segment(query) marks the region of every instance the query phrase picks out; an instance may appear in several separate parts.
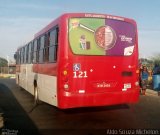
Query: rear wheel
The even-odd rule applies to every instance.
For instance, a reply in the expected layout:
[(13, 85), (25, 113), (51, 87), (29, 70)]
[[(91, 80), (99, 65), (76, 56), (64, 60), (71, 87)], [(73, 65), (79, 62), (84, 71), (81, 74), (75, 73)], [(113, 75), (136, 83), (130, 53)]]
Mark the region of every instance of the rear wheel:
[(20, 83), (19, 74), (18, 77), (17, 83), (19, 87), (19, 90), (24, 90), (20, 85)]
[(36, 106), (39, 102), (38, 89), (37, 87), (34, 87), (34, 103)]

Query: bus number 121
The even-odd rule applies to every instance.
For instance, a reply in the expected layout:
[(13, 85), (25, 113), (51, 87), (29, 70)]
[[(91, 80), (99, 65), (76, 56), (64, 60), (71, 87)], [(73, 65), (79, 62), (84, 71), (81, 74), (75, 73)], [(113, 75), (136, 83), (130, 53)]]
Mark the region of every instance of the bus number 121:
[(74, 75), (73, 78), (87, 78), (88, 76), (87, 75), (87, 71), (80, 71), (76, 72), (73, 72)]

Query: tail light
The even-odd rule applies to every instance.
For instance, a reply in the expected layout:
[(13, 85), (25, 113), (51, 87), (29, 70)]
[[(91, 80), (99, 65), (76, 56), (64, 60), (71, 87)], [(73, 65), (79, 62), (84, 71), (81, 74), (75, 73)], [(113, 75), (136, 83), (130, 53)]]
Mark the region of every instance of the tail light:
[(64, 69), (62, 72), (62, 78), (63, 84), (62, 82), (64, 90), (68, 90), (69, 88), (69, 83), (68, 85), (69, 79), (68, 74), (69, 76), (68, 71), (69, 70)]
[(63, 80), (64, 82), (68, 82), (68, 71), (67, 70), (63, 70), (62, 77), (63, 75)]
[(137, 81), (135, 82), (135, 86), (139, 87), (140, 74), (140, 70), (138, 68), (136, 71), (137, 77)]
[(137, 68), (136, 73), (139, 74), (139, 69), (138, 70)]

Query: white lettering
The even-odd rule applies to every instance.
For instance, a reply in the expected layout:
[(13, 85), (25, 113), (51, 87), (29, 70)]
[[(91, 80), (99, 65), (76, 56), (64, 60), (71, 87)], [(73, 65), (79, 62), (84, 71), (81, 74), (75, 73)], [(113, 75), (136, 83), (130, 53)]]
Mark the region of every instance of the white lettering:
[(88, 76), (87, 75), (87, 71), (78, 71), (76, 72), (77, 71), (73, 72), (73, 78), (87, 78)]
[(135, 130), (127, 130), (119, 129), (119, 134), (128, 135), (130, 135), (135, 134)]
[(144, 135), (148, 134), (152, 135), (156, 135), (160, 134), (159, 130), (145, 129), (137, 129), (136, 132), (137, 135)]
[(98, 18), (105, 18), (105, 15), (95, 14), (85, 14), (85, 17), (89, 17)]
[(115, 135), (118, 134), (118, 130), (114, 129), (107, 129), (106, 135), (107, 134), (113, 135), (111, 134)]
[(104, 83), (97, 83), (97, 88), (107, 88), (111, 87), (111, 84), (103, 82)]
[(110, 19), (118, 20), (123, 21), (124, 21), (124, 18), (113, 16), (109, 16), (108, 14), (107, 18)]
[(102, 14), (85, 14), (85, 17), (98, 18), (105, 18), (117, 20), (124, 21), (124, 18), (120, 17), (107, 15), (108, 16), (106, 16)]
[(128, 37), (124, 35), (120, 35), (118, 36), (122, 39), (120, 40), (124, 42), (132, 43), (132, 38), (130, 37)]

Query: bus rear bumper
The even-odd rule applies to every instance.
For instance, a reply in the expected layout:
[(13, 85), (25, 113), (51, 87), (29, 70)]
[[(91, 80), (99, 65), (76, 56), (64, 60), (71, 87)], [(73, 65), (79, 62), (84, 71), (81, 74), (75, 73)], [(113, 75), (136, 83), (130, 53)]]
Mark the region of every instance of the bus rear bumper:
[(110, 92), (106, 93), (102, 93), (86, 94), (87, 93), (79, 94), (73, 94), (65, 92), (63, 96), (60, 99), (58, 104), (58, 108), (65, 109), (69, 108), (84, 107), (102, 106), (106, 106), (120, 104), (134, 103), (138, 102), (139, 98), (139, 90), (131, 90), (133, 91), (117, 92), (112, 93)]

